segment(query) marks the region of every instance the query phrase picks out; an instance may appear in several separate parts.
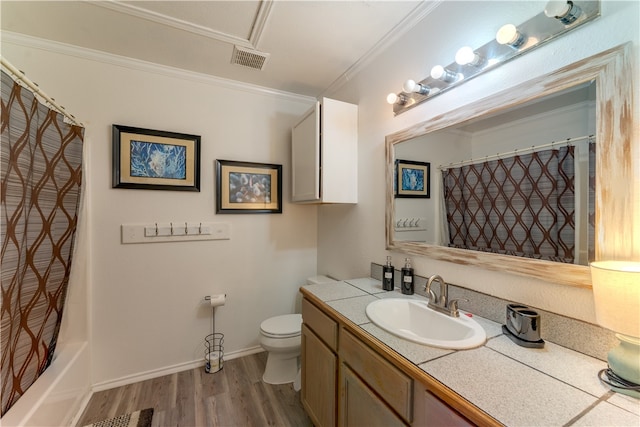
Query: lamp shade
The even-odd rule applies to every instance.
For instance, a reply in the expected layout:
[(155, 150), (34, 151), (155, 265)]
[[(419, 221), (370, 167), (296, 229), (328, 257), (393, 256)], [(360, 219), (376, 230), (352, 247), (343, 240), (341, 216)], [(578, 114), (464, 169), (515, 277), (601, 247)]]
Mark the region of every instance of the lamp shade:
[(597, 324), (616, 332), (633, 337), (640, 337), (640, 262), (618, 261), (599, 261), (590, 263)]

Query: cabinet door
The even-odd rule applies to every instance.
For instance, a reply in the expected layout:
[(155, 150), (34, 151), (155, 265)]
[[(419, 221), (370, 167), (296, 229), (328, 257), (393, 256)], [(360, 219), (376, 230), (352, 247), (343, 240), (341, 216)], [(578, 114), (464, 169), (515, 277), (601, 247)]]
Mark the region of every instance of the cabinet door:
[(452, 408), (429, 391), (422, 389), (422, 391), (416, 393), (414, 405), (415, 417), (413, 425), (423, 427), (470, 427), (475, 425), (469, 421)]
[(340, 427), (353, 427), (357, 426), (378, 427), (383, 427), (406, 426), (402, 419), (395, 414), (376, 394), (372, 392), (366, 384), (358, 378), (354, 372), (346, 365), (342, 363), (340, 373), (341, 378), (340, 405), (339, 409), (340, 417)]
[(301, 355), (302, 369), (301, 378), (302, 382), (301, 397), (303, 405), (308, 414), (316, 427), (327, 427), (336, 425), (336, 409), (337, 356), (303, 323), (302, 328), (302, 342)]
[(326, 98), (322, 98), (321, 143), (321, 198), (324, 203), (358, 203), (358, 109), (356, 105)]
[(296, 202), (315, 201), (320, 200), (320, 105), (317, 101), (315, 106), (305, 114), (301, 120), (292, 128), (292, 201)]

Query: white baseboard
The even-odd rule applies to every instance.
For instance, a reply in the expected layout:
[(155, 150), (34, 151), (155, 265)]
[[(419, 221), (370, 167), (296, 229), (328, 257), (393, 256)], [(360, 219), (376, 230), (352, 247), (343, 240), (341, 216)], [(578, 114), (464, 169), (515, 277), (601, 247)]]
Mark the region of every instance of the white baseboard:
[[(161, 368), (151, 370), (130, 375), (111, 380), (93, 384), (92, 388), (92, 392), (97, 392), (134, 383), (167, 375), (204, 366), (204, 361), (200, 359), (197, 360), (178, 364)], [(224, 360), (228, 361), (234, 359), (265, 351), (260, 345), (250, 348), (228, 353), (224, 352)]]

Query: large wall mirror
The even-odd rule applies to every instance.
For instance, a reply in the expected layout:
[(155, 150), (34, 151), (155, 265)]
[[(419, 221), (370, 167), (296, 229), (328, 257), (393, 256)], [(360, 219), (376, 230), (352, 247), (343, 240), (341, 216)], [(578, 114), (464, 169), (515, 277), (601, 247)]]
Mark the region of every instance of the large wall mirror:
[[(620, 46), (527, 82), (521, 85), (390, 135), (386, 139), (387, 180), (386, 217), (387, 249), (447, 261), (514, 273), (562, 284), (590, 287), (588, 263), (596, 259), (627, 259), (637, 255), (637, 197), (634, 192), (636, 168), (637, 132), (633, 123), (633, 74), (627, 46)], [(478, 222), (459, 211), (461, 204), (469, 211), (490, 211), (495, 217), (492, 192), (479, 194), (480, 187), (488, 187), (508, 198), (517, 208), (511, 210), (513, 223), (506, 226), (516, 235), (526, 228), (518, 224), (522, 212), (544, 212), (555, 219), (560, 241), (547, 242), (545, 230), (534, 230), (542, 237), (542, 242), (533, 242), (537, 256), (522, 252), (520, 244), (510, 250), (496, 250), (496, 241), (508, 241), (512, 236), (504, 236), (504, 230), (493, 233), (486, 224), (468, 233), (476, 238), (460, 238), (460, 228), (471, 229)], [(428, 197), (408, 197), (397, 189), (402, 186), (402, 171), (396, 163), (406, 167), (429, 164), (428, 174), (420, 185), (429, 186)], [(537, 189), (519, 188), (523, 172), (536, 186), (550, 175), (552, 171), (559, 176), (550, 180), (555, 192), (533, 202), (527, 198), (527, 191), (539, 193)], [(479, 234), (493, 241), (489, 250), (476, 241)], [(479, 180), (490, 179), (499, 174), (498, 181), (488, 184)], [(471, 226), (456, 223), (463, 217)], [(457, 191), (467, 199), (458, 199), (453, 196)]]

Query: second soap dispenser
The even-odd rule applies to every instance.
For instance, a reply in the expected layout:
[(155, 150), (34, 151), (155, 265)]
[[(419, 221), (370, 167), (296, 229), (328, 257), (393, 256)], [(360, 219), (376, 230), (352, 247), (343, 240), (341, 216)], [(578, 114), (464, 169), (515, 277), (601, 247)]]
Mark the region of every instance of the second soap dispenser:
[(414, 294), (414, 276), (413, 269), (411, 266), (409, 258), (405, 258), (405, 266), (401, 270), (401, 293), (409, 295)]

